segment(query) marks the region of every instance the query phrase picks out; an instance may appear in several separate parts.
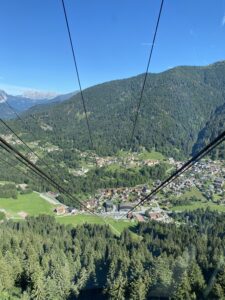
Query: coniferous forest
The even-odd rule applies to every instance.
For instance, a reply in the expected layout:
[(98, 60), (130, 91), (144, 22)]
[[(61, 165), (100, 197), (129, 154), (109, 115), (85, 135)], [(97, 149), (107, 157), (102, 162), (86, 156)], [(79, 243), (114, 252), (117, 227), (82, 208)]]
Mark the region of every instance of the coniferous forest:
[(225, 55), (224, 35), (225, 31), (224, 0), (212, 1), (78, 1), (60, 0), (18, 1), (0, 0), (0, 34), (1, 38), (0, 57), (0, 300), (225, 300)]
[[(213, 131), (215, 136), (220, 128), (220, 123), (209, 122), (210, 118), (217, 118), (218, 112), (224, 105), (224, 82), (225, 62), (221, 61), (205, 67), (197, 67), (183, 66), (174, 68), (158, 74), (149, 74), (145, 89), (137, 126), (134, 137), (132, 148), (136, 151), (142, 145), (149, 151), (154, 149), (166, 155), (170, 155), (180, 158), (187, 156), (208, 138), (207, 132)], [(100, 155), (111, 155), (122, 149), (130, 150), (130, 132), (134, 119), (144, 75), (142, 74), (131, 78), (120, 80), (111, 81), (88, 88), (83, 91), (87, 106), (88, 117), (92, 129), (96, 152)], [(93, 150), (90, 144), (81, 98), (79, 93), (63, 103), (36, 106), (27, 111), (23, 116), (26, 126), (19, 120), (11, 121), (10, 125), (18, 131), (27, 142), (35, 139), (29, 132), (34, 133), (36, 137), (44, 142), (48, 141), (65, 149)], [(203, 135), (207, 121), (208, 129), (205, 136)]]
[(108, 226), (92, 225), (84, 225), (76, 227), (60, 225), (50, 216), (29, 217), (23, 222), (5, 222), (0, 225), (0, 299), (4, 300), (29, 299), (49, 300), (74, 299), (224, 299), (225, 289), (225, 264), (224, 260), (225, 236), (224, 232), (225, 224), (225, 215), (205, 210), (198, 210), (192, 213), (186, 212), (173, 216), (180, 225), (151, 222), (138, 225), (133, 232), (125, 230), (120, 237), (114, 236)]

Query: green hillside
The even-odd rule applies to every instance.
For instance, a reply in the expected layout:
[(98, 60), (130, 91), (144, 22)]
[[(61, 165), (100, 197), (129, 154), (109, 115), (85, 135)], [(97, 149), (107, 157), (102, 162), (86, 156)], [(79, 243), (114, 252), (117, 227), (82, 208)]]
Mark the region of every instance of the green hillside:
[[(134, 150), (142, 145), (148, 150), (154, 150), (171, 155), (186, 155), (191, 153), (192, 147), (196, 141), (200, 130), (204, 127), (213, 111), (224, 103), (225, 87), (225, 62), (219, 62), (205, 67), (178, 67), (159, 74), (149, 74), (145, 90), (134, 140)], [(97, 85), (84, 90), (84, 95), (87, 105), (87, 109), (96, 150), (100, 154), (112, 154), (121, 149), (128, 149), (130, 140), (132, 126), (143, 80), (143, 74), (132, 78), (113, 81)], [(32, 131), (43, 141), (49, 140), (54, 144), (68, 149), (75, 148), (82, 150), (90, 149), (87, 128), (79, 93), (71, 99), (60, 104), (45, 106), (40, 106), (30, 110), (26, 115), (26, 121)], [(32, 140), (33, 138), (26, 133), (23, 125), (16, 121), (15, 127), (24, 133), (24, 138)]]
[[(214, 113), (210, 119), (207, 123), (205, 127), (201, 130), (199, 134), (198, 139), (193, 149), (193, 152), (199, 151), (199, 150), (211, 141), (216, 138), (217, 135), (221, 133), (225, 130), (225, 104), (216, 109)], [(225, 157), (225, 144), (223, 141), (223, 144), (213, 151), (212, 156), (214, 158), (224, 159)]]

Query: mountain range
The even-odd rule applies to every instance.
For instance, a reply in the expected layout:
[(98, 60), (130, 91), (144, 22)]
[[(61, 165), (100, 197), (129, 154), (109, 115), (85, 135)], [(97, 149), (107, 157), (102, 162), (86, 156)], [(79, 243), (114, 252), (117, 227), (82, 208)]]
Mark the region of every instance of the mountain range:
[[(206, 137), (210, 129), (203, 129), (216, 127), (213, 132), (217, 132), (217, 127), (224, 127), (225, 83), (225, 62), (221, 61), (204, 67), (190, 66), (180, 66), (161, 73), (154, 74), (150, 73), (147, 80), (134, 137), (131, 145), (130, 143), (131, 133), (144, 76), (143, 74), (131, 78), (107, 82), (85, 89), (83, 92), (86, 103), (88, 116), (94, 144), (94, 150), (103, 155), (110, 155), (121, 149), (134, 150), (144, 147), (148, 150), (156, 150), (165, 154), (179, 157), (190, 154), (212, 137)], [(55, 144), (65, 148), (77, 148), (81, 150), (91, 149), (80, 93), (66, 101), (46, 106), (40, 105), (27, 111), (23, 116), (30, 125), (32, 131), (36, 132), (39, 138), (45, 140), (50, 140)], [(27, 132), (18, 121), (16, 127), (23, 133)], [(219, 112), (221, 116), (221, 123), (213, 122), (213, 115), (216, 122)]]
[[(18, 113), (24, 112), (25, 111), (34, 106), (39, 105), (61, 102), (72, 97), (75, 93), (76, 92), (62, 95), (53, 95), (49, 93), (42, 94), (42, 93), (36, 91), (34, 92), (28, 92), (23, 95), (16, 95), (18, 96), (8, 94), (4, 91), (0, 89), (0, 117), (5, 119), (9, 119), (17, 117), (13, 111), (14, 110)], [(13, 110), (10, 108), (12, 106)]]

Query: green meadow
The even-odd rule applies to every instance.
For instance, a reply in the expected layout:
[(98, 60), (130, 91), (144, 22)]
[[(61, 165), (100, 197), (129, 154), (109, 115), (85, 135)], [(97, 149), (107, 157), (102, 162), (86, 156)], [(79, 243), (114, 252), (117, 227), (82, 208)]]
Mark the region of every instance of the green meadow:
[(159, 152), (154, 151), (148, 152), (149, 151), (144, 151), (138, 155), (139, 159), (144, 160), (148, 159), (151, 160), (163, 160), (166, 158)]
[(135, 227), (137, 223), (136, 222), (132, 222), (128, 220), (115, 220), (111, 218), (107, 218), (99, 217), (94, 215), (78, 214), (80, 215), (61, 216), (57, 216), (56, 219), (60, 224), (68, 225), (70, 224), (74, 226), (85, 224), (85, 223), (90, 224), (109, 225), (109, 226), (115, 234), (119, 234), (125, 229)]
[(17, 199), (7, 198), (0, 198), (0, 210), (3, 209), (7, 212), (6, 213), (7, 217), (14, 218), (21, 218), (20, 212), (21, 213), (22, 212), (27, 214), (31, 216), (36, 216), (40, 214), (49, 214), (54, 215), (53, 211), (55, 206), (49, 203), (45, 200), (40, 197), (37, 193), (31, 193), (29, 194), (21, 195), (19, 194)]
[(200, 208), (204, 209), (209, 208), (212, 210), (220, 211), (221, 212), (225, 212), (225, 205), (220, 205), (210, 202), (206, 202), (196, 201), (189, 205), (183, 205), (175, 206), (170, 210), (177, 211), (192, 211)]
[[(26, 215), (33, 216), (37, 216), (41, 214), (55, 215), (53, 211), (55, 206), (43, 199), (36, 193), (29, 193), (31, 194), (21, 195), (19, 194), (17, 199), (7, 198), (0, 198), (0, 210), (4, 210), (7, 218), (18, 219), (23, 219)], [(109, 225), (113, 232), (118, 235), (125, 229), (135, 227), (136, 223), (126, 220), (115, 220), (111, 218), (105, 218), (96, 216), (94, 215), (80, 214), (78, 215), (56, 216), (56, 220), (61, 224), (74, 226), (81, 225), (86, 223), (91, 224)]]

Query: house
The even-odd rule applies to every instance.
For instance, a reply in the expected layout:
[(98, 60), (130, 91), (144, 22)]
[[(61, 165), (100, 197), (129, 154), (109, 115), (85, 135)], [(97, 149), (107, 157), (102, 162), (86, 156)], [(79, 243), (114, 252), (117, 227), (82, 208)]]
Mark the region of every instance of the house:
[(24, 183), (23, 184), (19, 184), (18, 183), (17, 188), (19, 188), (24, 191), (28, 188), (28, 185)]
[(57, 215), (61, 215), (66, 213), (66, 207), (62, 205), (57, 207), (54, 209), (54, 211)]
[(144, 217), (140, 214), (135, 214), (133, 217), (139, 222), (145, 222), (145, 221)]
[(147, 193), (148, 190), (146, 186), (143, 186), (142, 190), (140, 191), (143, 193)]
[(132, 209), (134, 205), (128, 202), (123, 202), (125, 203), (122, 203), (118, 205), (118, 210), (121, 211), (128, 211)]
[(47, 196), (53, 199), (56, 199), (59, 195), (59, 193), (55, 192), (48, 191), (47, 194)]
[(133, 217), (134, 217), (132, 212), (129, 212), (127, 215), (128, 220), (129, 219), (133, 219)]
[(164, 217), (163, 216), (160, 212), (149, 212), (149, 214), (148, 214), (150, 219), (153, 220), (160, 220)]
[(216, 178), (214, 182), (214, 186), (217, 188), (221, 188), (223, 186), (224, 182), (225, 181), (221, 178)]
[(77, 211), (78, 210), (73, 207), (68, 207), (68, 210), (67, 208), (68, 213), (75, 214), (76, 214)]
[(104, 202), (103, 207), (104, 207), (106, 212), (112, 211), (113, 209), (113, 205), (112, 201), (108, 200)]
[(86, 202), (86, 206), (88, 209), (96, 207), (96, 206), (98, 203), (97, 199), (91, 199)]
[(168, 159), (170, 164), (175, 164), (175, 162), (174, 158), (171, 157)]

